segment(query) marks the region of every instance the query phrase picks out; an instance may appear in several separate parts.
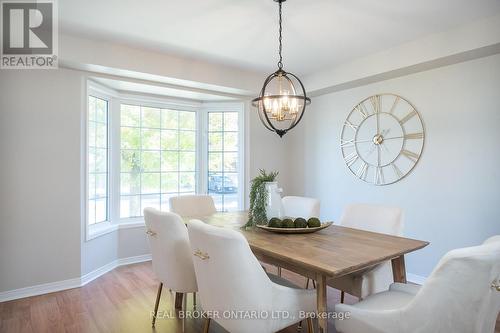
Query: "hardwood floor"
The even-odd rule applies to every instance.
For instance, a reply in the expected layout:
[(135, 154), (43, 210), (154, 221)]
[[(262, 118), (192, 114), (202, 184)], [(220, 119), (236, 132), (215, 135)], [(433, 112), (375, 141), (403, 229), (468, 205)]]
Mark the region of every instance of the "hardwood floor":
[[(21, 332), (155, 332), (202, 332), (203, 319), (178, 319), (173, 311), (174, 295), (164, 288), (159, 308), (160, 314), (175, 316), (172, 318), (157, 318), (156, 328), (151, 328), (151, 311), (154, 305), (158, 283), (153, 274), (150, 262), (120, 267), (106, 274), (83, 287), (44, 295), (0, 303), (0, 332), (16, 333)], [(336, 289), (328, 288), (329, 310), (333, 309), (334, 304), (339, 302), (340, 294)], [(304, 278), (289, 272), (283, 271), (283, 275), (301, 286), (305, 282)], [(226, 331), (212, 321), (210, 333), (221, 333)], [(298, 326), (294, 325), (282, 331), (282, 333), (296, 333)], [(356, 298), (346, 295), (345, 303), (355, 303)], [(187, 307), (192, 310), (192, 295), (188, 295), (187, 300)], [(333, 320), (329, 324), (329, 331), (334, 332)], [(495, 332), (500, 333), (500, 316)], [(268, 268), (272, 272), (276, 268)], [(307, 331), (304, 326), (303, 332)]]

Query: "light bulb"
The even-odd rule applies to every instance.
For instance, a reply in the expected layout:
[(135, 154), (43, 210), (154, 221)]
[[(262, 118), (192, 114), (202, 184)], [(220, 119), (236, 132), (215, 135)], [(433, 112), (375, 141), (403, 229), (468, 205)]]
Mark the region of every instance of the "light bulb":
[(282, 95), (283, 95), (282, 99), (283, 105), (288, 106), (288, 97), (289, 93), (286, 89), (285, 91), (283, 91)]
[(298, 105), (297, 100), (296, 98), (292, 98), (291, 100), (290, 107), (290, 113), (293, 114), (297, 113), (298, 111)]
[[(264, 104), (266, 111), (266, 112), (270, 113), (271, 111), (272, 106), (271, 99), (268, 97), (264, 97)], [(267, 96), (269, 96), (269, 94), (264, 95)]]
[(277, 100), (274, 100), (273, 104), (272, 111), (273, 116), (278, 116), (280, 107)]
[(289, 99), (288, 94), (289, 94), (288, 90), (285, 90), (281, 91), (281, 93), (282, 97), (280, 99), (280, 106), (282, 113), (283, 111), (284, 117), (289, 111)]

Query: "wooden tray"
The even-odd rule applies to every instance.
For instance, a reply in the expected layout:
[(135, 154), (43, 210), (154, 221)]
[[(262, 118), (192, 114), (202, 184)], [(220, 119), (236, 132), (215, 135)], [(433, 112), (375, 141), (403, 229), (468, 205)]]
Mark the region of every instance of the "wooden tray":
[(283, 228), (269, 227), (265, 225), (257, 225), (255, 226), (259, 228), (270, 232), (288, 234), (299, 234), (312, 233), (326, 228), (333, 224), (333, 222), (332, 222), (321, 223), (323, 224), (319, 227), (315, 227), (309, 228), (310, 227), (302, 228)]

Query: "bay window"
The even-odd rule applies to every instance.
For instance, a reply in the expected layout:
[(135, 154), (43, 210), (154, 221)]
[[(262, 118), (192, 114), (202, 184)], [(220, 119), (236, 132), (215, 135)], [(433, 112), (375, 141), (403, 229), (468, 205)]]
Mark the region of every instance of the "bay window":
[(153, 207), (165, 211), (169, 211), (169, 199), (174, 196), (193, 194), (208, 194), (213, 196), (217, 209), (223, 211), (243, 209), (242, 137), (242, 103), (214, 104), (190, 103), (148, 98), (131, 98), (115, 93), (108, 95), (90, 87), (88, 98), (86, 176), (87, 230), (94, 225), (107, 223), (112, 229), (124, 222), (141, 224), (144, 207)]

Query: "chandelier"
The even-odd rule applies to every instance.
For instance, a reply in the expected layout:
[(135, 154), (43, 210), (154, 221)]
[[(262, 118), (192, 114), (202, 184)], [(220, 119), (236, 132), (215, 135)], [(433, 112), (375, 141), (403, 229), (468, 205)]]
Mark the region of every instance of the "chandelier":
[(312, 102), (306, 95), (305, 89), (302, 83), (298, 77), (292, 73), (287, 72), (283, 69), (282, 54), (282, 3), (287, 0), (273, 0), (279, 4), (279, 53), (278, 70), (267, 77), (264, 82), (263, 86), (258, 97), (252, 100), (252, 105), (257, 108), (259, 117), (264, 126), (271, 131), (275, 132), (281, 137), (296, 126), (302, 119), (306, 106)]

